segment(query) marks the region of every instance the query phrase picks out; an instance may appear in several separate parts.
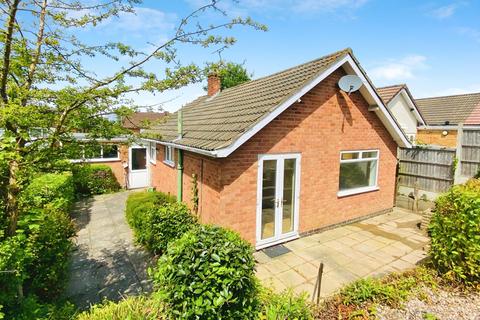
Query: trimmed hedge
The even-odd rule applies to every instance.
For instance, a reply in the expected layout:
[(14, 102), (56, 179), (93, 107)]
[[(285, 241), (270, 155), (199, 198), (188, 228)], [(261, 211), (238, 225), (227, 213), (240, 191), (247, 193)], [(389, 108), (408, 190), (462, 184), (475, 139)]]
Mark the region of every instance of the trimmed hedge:
[(120, 190), (120, 186), (112, 170), (109, 166), (100, 164), (80, 164), (72, 167), (74, 186), (77, 193), (87, 195), (94, 195), (115, 192)]
[[(150, 208), (163, 205), (165, 203), (176, 203), (176, 197), (171, 195), (160, 192), (154, 191), (143, 191), (141, 192), (135, 192), (129, 195), (126, 202), (126, 217), (128, 222), (133, 229), (137, 228), (136, 224), (139, 223), (141, 224), (143, 219), (143, 214), (140, 212), (145, 212), (146, 209), (140, 207), (145, 207)], [(138, 213), (136, 212), (138, 209)]]
[(153, 278), (160, 297), (166, 304), (166, 314), (173, 319), (256, 319), (260, 311), (260, 305), (258, 293), (259, 284), (254, 274), (255, 265), (252, 246), (240, 237), (237, 233), (217, 226), (207, 225), (202, 225), (184, 234), (181, 238), (169, 245), (167, 253), (158, 260), (158, 267), (153, 273)]
[(71, 173), (63, 173), (57, 174), (51, 173), (49, 174), (44, 174), (32, 180), (22, 193), (20, 200), (20, 206), (22, 211), (29, 212), (33, 210), (44, 210), (42, 209), (59, 210), (65, 212), (69, 211), (74, 200), (75, 194), (73, 184), (73, 179)]
[(438, 198), (436, 204), (429, 227), (429, 232), (431, 239), (430, 255), (434, 264), (440, 272), (445, 273), (453, 279), (467, 283), (480, 282), (480, 180), (476, 179), (472, 179), (464, 185), (459, 185), (452, 187), (449, 191)]
[(163, 305), (156, 299), (149, 297), (139, 296), (141, 297), (128, 297), (118, 302), (106, 301), (102, 304), (93, 305), (91, 309), (79, 315), (77, 320), (122, 320), (126, 319), (131, 320), (149, 320), (166, 319), (162, 316), (164, 315)]

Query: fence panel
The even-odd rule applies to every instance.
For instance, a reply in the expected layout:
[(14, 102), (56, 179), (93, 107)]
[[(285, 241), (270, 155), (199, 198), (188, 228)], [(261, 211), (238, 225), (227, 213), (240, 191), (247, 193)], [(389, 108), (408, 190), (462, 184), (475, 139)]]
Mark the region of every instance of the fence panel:
[(476, 175), (479, 170), (480, 166), (480, 130), (474, 129), (463, 128), (462, 144), (461, 175), (467, 177), (472, 177)]
[(419, 189), (434, 192), (444, 192), (453, 184), (454, 180), (453, 164), (455, 157), (455, 149), (443, 149), (430, 147), (428, 148), (415, 148), (413, 149), (399, 148), (398, 156), (399, 162), (399, 173), (398, 185), (414, 188), (417, 182)]

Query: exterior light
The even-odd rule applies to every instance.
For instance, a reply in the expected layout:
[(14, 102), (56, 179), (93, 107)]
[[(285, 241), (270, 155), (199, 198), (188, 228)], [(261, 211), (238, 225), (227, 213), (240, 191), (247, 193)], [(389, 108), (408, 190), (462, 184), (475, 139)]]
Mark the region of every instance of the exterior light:
[(448, 135), (448, 131), (444, 130), (442, 133), (443, 136), (447, 136)]

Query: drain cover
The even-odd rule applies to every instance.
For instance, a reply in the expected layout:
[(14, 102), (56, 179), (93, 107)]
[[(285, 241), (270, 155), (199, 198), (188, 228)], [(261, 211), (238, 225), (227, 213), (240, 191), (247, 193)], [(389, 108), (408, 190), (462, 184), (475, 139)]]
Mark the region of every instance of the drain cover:
[(263, 250), (263, 251), (268, 257), (273, 258), (280, 256), (289, 252), (291, 252), (291, 250), (290, 250), (283, 245), (279, 245), (271, 247), (270, 247)]

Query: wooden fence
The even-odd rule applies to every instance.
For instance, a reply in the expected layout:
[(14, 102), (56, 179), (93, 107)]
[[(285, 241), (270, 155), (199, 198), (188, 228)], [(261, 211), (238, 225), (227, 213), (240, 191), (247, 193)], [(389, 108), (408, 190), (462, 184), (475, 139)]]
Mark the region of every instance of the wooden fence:
[(471, 177), (476, 175), (479, 169), (480, 163), (480, 130), (476, 129), (463, 128), (463, 133), (461, 139), (462, 148), (460, 157), (461, 161), (460, 172), (461, 176), (466, 177)]
[(414, 188), (416, 184), (420, 190), (423, 190), (438, 193), (446, 191), (454, 182), (454, 160), (456, 156), (456, 149), (442, 149), (429, 146), (428, 148), (417, 148), (411, 149), (399, 148), (398, 153), (399, 166), (398, 175), (398, 185), (408, 187)]

